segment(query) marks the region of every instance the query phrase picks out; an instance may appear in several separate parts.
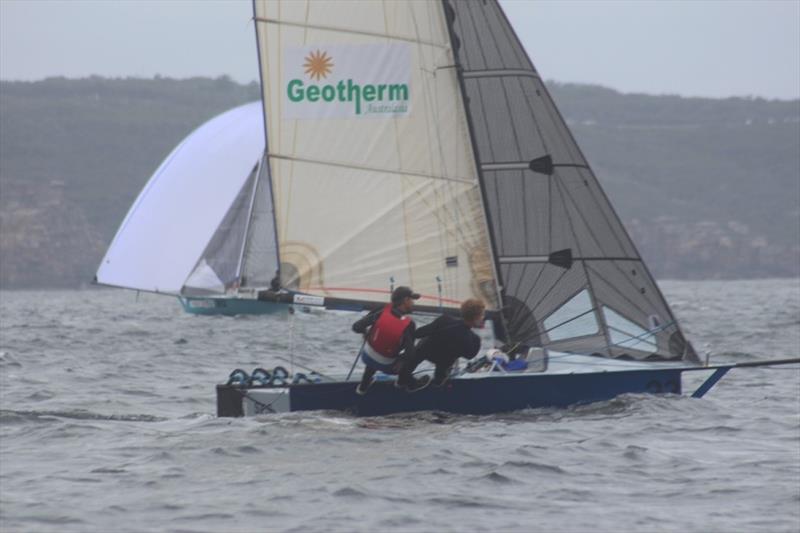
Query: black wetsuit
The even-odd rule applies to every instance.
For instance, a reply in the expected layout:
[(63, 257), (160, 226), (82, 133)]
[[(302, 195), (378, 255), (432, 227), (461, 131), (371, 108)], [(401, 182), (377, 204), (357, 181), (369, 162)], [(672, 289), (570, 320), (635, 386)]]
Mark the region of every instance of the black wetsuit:
[(412, 357), (403, 358), (399, 375), (398, 382), (403, 383), (408, 381), (416, 368), (424, 359), (436, 364), (434, 383), (441, 383), (446, 379), (453, 364), (460, 356), (471, 360), (479, 352), (481, 344), (480, 339), (463, 320), (446, 315), (442, 315), (429, 324), (421, 327), (415, 331), (414, 337), (423, 339), (417, 344)]

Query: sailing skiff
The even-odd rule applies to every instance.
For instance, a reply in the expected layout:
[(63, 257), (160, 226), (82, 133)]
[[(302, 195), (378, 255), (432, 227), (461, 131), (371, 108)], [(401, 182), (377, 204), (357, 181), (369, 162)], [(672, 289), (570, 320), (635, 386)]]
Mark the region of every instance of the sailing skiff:
[[(410, 285), (423, 295), (419, 311), (454, 312), (461, 300), (480, 297), (492, 311), (497, 338), (541, 359), (521, 372), (486, 371), (486, 367), (452, 377), (443, 387), (408, 393), (394, 387), (391, 377), (377, 383), (363, 397), (355, 394), (356, 382), (347, 377), (289, 376), (282, 369), (233, 372), (227, 384), (217, 386), (219, 416), (334, 408), (367, 416), (428, 409), (465, 413), (484, 413), (605, 400), (624, 393), (681, 393), (683, 373), (704, 369), (569, 130), (499, 4), (494, 0), (361, 2), (314, 0), (253, 0), (268, 144), (266, 158), (272, 193), (280, 289), (260, 292), (263, 301), (296, 303), (333, 309), (368, 310), (385, 304), (391, 283)], [(692, 395), (703, 396), (734, 365), (720, 366)]]

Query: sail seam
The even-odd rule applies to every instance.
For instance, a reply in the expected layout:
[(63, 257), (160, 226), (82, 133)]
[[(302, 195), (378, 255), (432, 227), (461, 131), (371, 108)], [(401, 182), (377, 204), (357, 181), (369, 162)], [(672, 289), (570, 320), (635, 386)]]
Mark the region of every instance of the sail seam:
[[(287, 172), (288, 176), (283, 181), (287, 181), (285, 197), (286, 199), (286, 216), (283, 221), (282, 230), (284, 241), (288, 232), (291, 215), (292, 197), (294, 181), (294, 164), (290, 164)], [(307, 23), (310, 16), (311, 2), (307, 2), (305, 6), (305, 12), (304, 16), (305, 20), (303, 35), (303, 45), (306, 47), (308, 39), (308, 30)], [(295, 121), (292, 125), (292, 152), (296, 150), (298, 134), (299, 129), (298, 125)], [(284, 61), (278, 61), (279, 79), (283, 79), (283, 75)], [(281, 28), (279, 25), (278, 30), (278, 38), (281, 39)], [(280, 113), (283, 113), (282, 104), (279, 100)], [(280, 9), (278, 14), (280, 17)]]
[[(532, 84), (533, 94), (526, 92), (526, 86), (532, 85), (524, 83), (525, 79), (517, 77), (517, 83), (519, 86), (521, 96), (533, 120), (533, 125), (546, 155), (552, 153), (548, 146), (549, 143), (541, 128), (538, 117), (538, 113), (534, 111), (534, 102), (531, 100), (537, 95), (541, 101), (541, 97), (535, 83)], [(539, 83), (542, 83), (541, 79), (538, 79)]]
[[(471, 25), (474, 33), (477, 34), (478, 33), (477, 28), (474, 17), (472, 13), (473, 3), (466, 3), (465, 11), (469, 17), (462, 17), (466, 20), (468, 18)], [(484, 66), (489, 66), (482, 46), (478, 46), (477, 49), (481, 57)], [(462, 32), (461, 36), (465, 35), (465, 32)], [(464, 29), (462, 24), (462, 30)], [(460, 22), (459, 20), (459, 25), (461, 25)], [(461, 61), (458, 62), (461, 63)]]
[[(582, 256), (582, 244), (578, 237), (572, 215), (570, 214), (569, 207), (566, 200), (561, 181), (562, 181), (557, 174), (554, 174), (552, 182), (555, 186), (556, 192), (561, 201), (561, 205), (563, 206), (563, 216), (566, 218), (567, 226), (571, 235), (579, 256)], [(589, 234), (599, 249), (600, 247), (593, 235)]]
[[(599, 251), (604, 249), (603, 243), (599, 240), (592, 229), (592, 225), (587, 221), (584, 215), (585, 209), (581, 209), (578, 203), (570, 192), (563, 183), (563, 179), (559, 179), (557, 185), (562, 191), (562, 199), (564, 206), (568, 211), (568, 206), (565, 195), (574, 208), (577, 215), (585, 227), (588, 234), (594, 242)], [(621, 250), (624, 253), (626, 249), (622, 244), (614, 228), (608, 222), (607, 218), (606, 221), (610, 230)], [(591, 197), (593, 205), (602, 211), (602, 208), (593, 196)], [(588, 180), (583, 180), (587, 183), (586, 187), (591, 191), (591, 187), (588, 186)], [(572, 219), (567, 210), (567, 214), (572, 224)], [(575, 235), (576, 243), (578, 242), (577, 235), (574, 231)]]
[[(581, 313), (566, 320), (565, 320), (558, 324), (545, 330), (540, 332), (540, 334), (546, 334), (557, 329), (562, 326), (572, 322), (587, 315), (596, 311), (597, 307), (593, 307), (588, 310)], [(586, 334), (578, 336), (578, 337), (591, 336), (595, 336), (599, 335), (599, 329), (591, 334)], [(566, 340), (571, 339), (577, 337), (568, 337), (560, 340)], [(557, 341), (551, 341), (554, 342), (559, 342)]]
[[(410, 225), (407, 201), (402, 201), (401, 206), (405, 248), (405, 253), (407, 260), (408, 277), (412, 287), (415, 285), (414, 275), (415, 271), (411, 266), (413, 263), (412, 249), (409, 237), (410, 232)], [(394, 140), (395, 154), (397, 158), (397, 165), (401, 170), (403, 166), (403, 161), (398, 124), (396, 117), (390, 118), (394, 135)], [(384, 32), (388, 34), (389, 30), (387, 7), (386, 0), (381, 0), (381, 9), (383, 16), (384, 28)], [(406, 193), (406, 183), (407, 179), (404, 175), (400, 180), (399, 186), (401, 192), (402, 198), (411, 198)], [(416, 30), (416, 22), (413, 8), (410, 12), (415, 26), (416, 37), (420, 36)], [(422, 47), (417, 49), (419, 54)], [(423, 95), (427, 92), (423, 89)], [(409, 184), (412, 188), (414, 184)]]
[[(602, 215), (613, 236), (620, 248), (624, 251), (628, 248), (632, 248), (638, 255), (638, 251), (629, 238), (627, 243), (631, 246), (625, 246), (616, 228), (612, 224), (612, 222), (603, 208), (602, 202), (595, 196), (592, 186), (588, 185), (588, 181), (584, 178), (590, 197), (597, 208)], [(586, 168), (596, 184), (600, 185), (596, 177), (588, 166)], [(574, 206), (578, 209), (577, 204), (567, 190), (567, 193)], [(617, 219), (617, 226), (622, 226), (624, 232), (624, 226), (621, 221), (622, 220)], [(595, 238), (598, 245), (601, 244)]]
[(367, 171), (384, 173), (402, 176), (412, 176), (445, 181), (452, 181), (471, 185), (475, 185), (475, 181), (467, 178), (452, 177), (409, 171), (405, 171), (360, 165), (356, 165), (348, 163), (330, 161), (308, 158), (303, 158), (280, 154), (270, 153), (267, 155), (271, 158), (295, 162), (305, 163)]
[[(476, 86), (477, 93), (477, 97), (480, 102), (481, 119), (484, 130), (487, 134), (491, 130), (489, 122), (485, 112), (486, 106), (483, 96), (483, 93), (480, 86)], [(497, 236), (495, 242), (498, 248), (505, 248), (503, 240), (502, 217), (496, 217), (497, 227)], [(498, 213), (501, 205), (499, 192), (495, 181), (492, 185), (496, 207)], [(482, 173), (481, 154), (479, 148), (476, 143), (475, 150), (475, 157), (479, 171)], [(494, 159), (494, 147), (491, 142), (486, 142), (492, 159)], [(470, 116), (467, 110), (465, 115)], [(494, 252), (499, 255), (498, 250)], [(465, 97), (469, 100), (469, 95)], [(490, 214), (487, 211), (487, 216)]]
[[(654, 292), (652, 290), (641, 293), (640, 289), (644, 288), (635, 284), (631, 276), (626, 273), (618, 264), (614, 263), (612, 264), (618, 272), (623, 275), (624, 279), (626, 279), (631, 286), (638, 290), (648, 304), (654, 309), (661, 311), (664, 306), (658, 302), (658, 298), (653, 299)], [(644, 278), (642, 285), (649, 285), (651, 289), (655, 282), (650, 283), (646, 275), (641, 277)], [(674, 322), (674, 318), (668, 312), (668, 315)], [(640, 259), (639, 263), (644, 266), (644, 262)]]
[[(586, 269), (603, 282), (608, 290), (623, 300), (624, 300), (633, 308), (643, 315), (647, 315), (649, 313), (626, 295), (615, 288), (613, 284), (596, 270), (589, 265), (586, 265)], [(630, 319), (618, 309), (611, 308), (616, 312), (626, 318)], [(605, 302), (602, 302), (604, 306), (609, 307)], [(630, 321), (637, 323), (634, 319)]]
[[(559, 179), (556, 185), (561, 194), (565, 209), (568, 209), (564, 195), (568, 198), (586, 227), (589, 235), (595, 243), (598, 249), (603, 249), (600, 242), (595, 235), (574, 198), (570, 192), (563, 185)], [(597, 304), (598, 296), (594, 290), (590, 274), (590, 270), (596, 272), (594, 269), (590, 269), (583, 259), (582, 263), (588, 283), (591, 289), (590, 296)], [(600, 321), (603, 326), (608, 345), (612, 344), (610, 333), (608, 329), (609, 326), (604, 315), (598, 315)], [(567, 210), (565, 212), (573, 232), (577, 245), (577, 236), (572, 218)], [(624, 252), (625, 248), (620, 241), (618, 236), (609, 224), (609, 229), (619, 245), (621, 250)], [(644, 299), (652, 308), (658, 308), (647, 295)], [(627, 280), (638, 292), (638, 288), (628, 276), (623, 274), (623, 278)], [(622, 296), (622, 293), (613, 285), (609, 284), (614, 292)], [(602, 212), (602, 208), (593, 196), (591, 197), (595, 204)], [(613, 266), (621, 271), (616, 263), (612, 262)], [(641, 258), (637, 256), (637, 262), (642, 263)], [(590, 191), (591, 195), (591, 187), (588, 187)], [(635, 246), (632, 250), (636, 251)]]
[[(527, 306), (528, 300), (533, 293), (537, 288), (538, 283), (546, 269), (547, 265), (545, 264), (540, 268), (535, 280), (531, 285), (524, 299), (520, 300), (523, 304)], [(511, 319), (511, 322), (515, 321), (523, 311), (521, 306), (514, 314)], [(535, 321), (535, 314), (533, 314), (533, 310), (529, 308), (531, 313), (534, 317)], [(524, 266), (527, 267), (527, 264)], [(521, 281), (520, 284), (521, 287)]]
[[(564, 196), (566, 194), (579, 216), (586, 226), (590, 236), (594, 241), (596, 245), (599, 249), (603, 249), (588, 223), (583, 216), (582, 211), (578, 206), (571, 194), (561, 186), (560, 181), (555, 183), (560, 193), (565, 209), (567, 209), (567, 205)], [(613, 228), (609, 225), (612, 234), (624, 252), (625, 248), (619, 240), (619, 238)], [(574, 235), (575, 233), (572, 218), (567, 210), (565, 213), (572, 229)], [(637, 292), (640, 287), (636, 286), (628, 276), (623, 274), (623, 278), (630, 283)], [(655, 307), (649, 297), (649, 296), (644, 298), (651, 306)], [(643, 264), (641, 258), (637, 256), (636, 261)], [(615, 288), (614, 291), (621, 295), (622, 293)], [(576, 245), (579, 244), (577, 240), (577, 235), (575, 235)], [(597, 201), (592, 197), (596, 205)], [(589, 274), (587, 269), (587, 280)], [(618, 265), (614, 266), (619, 269)], [(614, 286), (609, 284), (612, 288)], [(594, 272), (594, 269), (590, 269)], [(636, 250), (635, 246), (633, 249)], [(585, 262), (584, 267), (586, 268)]]
[[(537, 316), (536, 312), (538, 308), (547, 298), (554, 289), (558, 286), (560, 282), (569, 271), (570, 270), (564, 270), (550, 287), (540, 299), (536, 302), (534, 306), (529, 308), (533, 316)], [(541, 323), (544, 324), (544, 319), (548, 317), (542, 317)], [(585, 286), (581, 286), (581, 290), (585, 289)], [(572, 294), (578, 294), (580, 290)], [(527, 298), (526, 296), (525, 302), (527, 302)], [(565, 300), (566, 302), (569, 298)]]
[[(533, 71), (536, 70), (527, 54), (521, 44), (521, 43), (498, 3), (497, 9), (490, 10), (491, 15), (494, 15), (494, 19), (501, 29), (503, 34), (506, 38), (511, 46), (511, 49), (518, 64), (525, 65), (527, 64), (529, 69)], [(509, 35), (509, 30), (511, 31), (511, 35)]]
[[(566, 189), (561, 179), (553, 180), (562, 202), (569, 228), (573, 236), (574, 241), (580, 256), (581, 252), (580, 243), (573, 218), (570, 214), (565, 195), (569, 197), (581, 218), (589, 231), (589, 235), (599, 249), (602, 250), (600, 243), (595, 236), (588, 225), (574, 200)], [(598, 308), (600, 303), (596, 293), (589, 273), (589, 269), (585, 261), (580, 262), (582, 268), (588, 290), (589, 297), (593, 303), (595, 308)], [(595, 317), (599, 324), (608, 349), (610, 354), (611, 337), (607, 327), (607, 323), (602, 313), (595, 313)], [(559, 177), (555, 174), (554, 177)]]
[(383, 34), (382, 33), (331, 26), (316, 24), (307, 24), (262, 17), (254, 17), (255, 22), (282, 25), (303, 28), (309, 28), (318, 30), (329, 31), (351, 34), (369, 36), (384, 39), (396, 40), (436, 47), (443, 49), (450, 48), (446, 44), (425, 40), (397, 35)]

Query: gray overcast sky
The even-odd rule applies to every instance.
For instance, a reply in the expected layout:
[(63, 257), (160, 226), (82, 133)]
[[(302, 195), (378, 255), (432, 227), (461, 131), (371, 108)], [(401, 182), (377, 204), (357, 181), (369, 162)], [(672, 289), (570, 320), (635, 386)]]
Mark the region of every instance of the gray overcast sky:
[[(625, 92), (663, 93), (717, 97), (751, 95), (787, 99), (800, 98), (800, 0), (670, 0), (652, 1), (560, 0), (500, 0), (539, 72), (548, 80), (599, 84)], [(255, 80), (258, 72), (249, 0), (0, 0), (0, 80), (36, 80), (51, 76), (82, 77), (94, 74), (111, 77), (164, 75), (175, 78), (228, 75), (240, 82)]]

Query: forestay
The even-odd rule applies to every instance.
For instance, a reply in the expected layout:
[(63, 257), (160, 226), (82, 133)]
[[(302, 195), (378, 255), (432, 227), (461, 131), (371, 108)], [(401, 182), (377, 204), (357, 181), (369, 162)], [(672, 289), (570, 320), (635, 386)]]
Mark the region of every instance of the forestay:
[(500, 274), (509, 337), (530, 345), (544, 345), (553, 349), (615, 357), (682, 359), (697, 362), (697, 355), (685, 339), (673, 315), (562, 118), (543, 83), (496, 1), (445, 1), (444, 5), (453, 34), (462, 85), (466, 94)]
[(147, 183), (128, 213), (110, 246), (97, 272), (97, 283), (141, 290), (173, 294), (190, 295), (236, 292), (240, 287), (266, 287), (278, 269), (268, 179), (259, 175), (260, 163), (265, 149), (262, 107), (260, 101), (239, 107), (215, 117), (195, 130), (167, 157)]
[(478, 297), (496, 309), (498, 290), (476, 166), (444, 14), (439, 2), (256, 0), (254, 4), (269, 145), (268, 150), (280, 254), (282, 286), (311, 295), (385, 303), (392, 284), (410, 285), (424, 296), (420, 304), (454, 307), (467, 298)]

